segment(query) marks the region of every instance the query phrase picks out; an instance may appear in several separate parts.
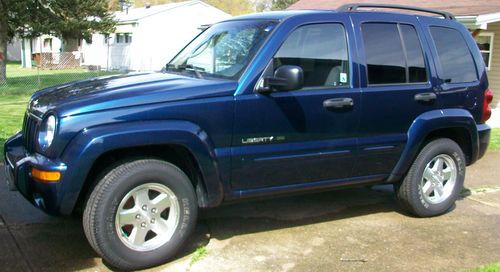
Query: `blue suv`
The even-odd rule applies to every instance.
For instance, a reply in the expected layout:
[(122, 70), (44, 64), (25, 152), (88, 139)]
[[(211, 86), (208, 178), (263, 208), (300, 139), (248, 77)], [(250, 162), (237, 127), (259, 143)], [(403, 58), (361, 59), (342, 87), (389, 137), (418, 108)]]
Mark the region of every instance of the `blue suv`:
[[(293, 11), (264, 13), (239, 17), (213, 25), (201, 33), (168, 63), (161, 73), (144, 73), (105, 77), (69, 83), (40, 90), (30, 98), (22, 130), (5, 143), (5, 167), (10, 188), (18, 191), (33, 204), (51, 214), (68, 215), (76, 211), (82, 212), (85, 233), (92, 247), (110, 264), (120, 269), (138, 269), (161, 264), (172, 258), (186, 240), (196, 223), (198, 209), (214, 207), (228, 202), (251, 198), (373, 184), (394, 184), (397, 199), (413, 216), (428, 217), (443, 214), (454, 204), (463, 186), (466, 168), (485, 155), (491, 130), (485, 123), (491, 114), (492, 93), (489, 89), (485, 67), (480, 51), (468, 30), (446, 12), (404, 6), (353, 4), (331, 11)], [(375, 7), (428, 12), (436, 17), (365, 10)]]

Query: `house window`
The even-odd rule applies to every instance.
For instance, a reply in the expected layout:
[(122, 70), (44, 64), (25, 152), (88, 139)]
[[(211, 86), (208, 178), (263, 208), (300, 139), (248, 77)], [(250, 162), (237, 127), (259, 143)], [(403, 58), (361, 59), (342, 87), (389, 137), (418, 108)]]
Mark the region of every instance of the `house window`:
[(44, 49), (48, 51), (52, 51), (52, 38), (46, 38), (45, 40), (44, 38), (43, 45)]
[(132, 42), (132, 34), (130, 33), (116, 33), (116, 43), (125, 43), (127, 44)]
[(493, 45), (494, 33), (488, 32), (483, 32), (476, 36), (476, 41), (481, 53), (484, 60), (486, 66), (488, 70), (491, 68), (492, 61)]

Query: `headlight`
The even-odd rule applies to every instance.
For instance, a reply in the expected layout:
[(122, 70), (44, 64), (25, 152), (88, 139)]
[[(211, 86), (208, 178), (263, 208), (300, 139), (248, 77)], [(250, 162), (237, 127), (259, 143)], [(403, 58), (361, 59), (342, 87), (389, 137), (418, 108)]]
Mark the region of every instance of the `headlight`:
[(39, 145), (43, 150), (48, 149), (51, 145), (53, 141), (55, 133), (56, 125), (56, 119), (54, 115), (50, 115), (44, 119), (40, 128), (38, 136), (38, 141)]

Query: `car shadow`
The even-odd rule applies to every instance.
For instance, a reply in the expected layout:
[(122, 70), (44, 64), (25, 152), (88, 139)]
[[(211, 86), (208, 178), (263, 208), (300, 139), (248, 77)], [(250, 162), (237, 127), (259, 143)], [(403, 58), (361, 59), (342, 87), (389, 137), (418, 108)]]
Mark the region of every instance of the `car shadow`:
[[(268, 199), (263, 199), (227, 204), (217, 208), (200, 211), (199, 220), (195, 231), (181, 251), (171, 261), (177, 260), (195, 252), (197, 248), (208, 244), (209, 240), (213, 238), (223, 240), (239, 235), (262, 232), (308, 225), (378, 213), (395, 212), (403, 213), (397, 205), (392, 192), (392, 186), (377, 186), (373, 187), (365, 187)], [(85, 238), (80, 218), (71, 217), (64, 220), (54, 219), (54, 223), (33, 224), (10, 226), (31, 268), (38, 271), (70, 271), (90, 269), (97, 271), (114, 268), (102, 262)]]
[(255, 233), (315, 224), (330, 221), (350, 218), (379, 213), (396, 212), (410, 216), (397, 205), (393, 192), (392, 185), (382, 185), (384, 186), (363, 187), (282, 197), (278, 198), (247, 201), (223, 206), (203, 211), (200, 217), (208, 226), (210, 238), (221, 240), (227, 239), (238, 235)]

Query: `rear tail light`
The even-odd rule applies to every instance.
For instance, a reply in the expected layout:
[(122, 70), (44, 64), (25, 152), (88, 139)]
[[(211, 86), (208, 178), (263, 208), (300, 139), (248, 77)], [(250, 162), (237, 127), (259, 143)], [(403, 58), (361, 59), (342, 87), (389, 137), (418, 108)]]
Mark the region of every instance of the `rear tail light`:
[(490, 119), (492, 111), (491, 110), (490, 103), (492, 102), (493, 98), (493, 91), (492, 93), (491, 89), (487, 89), (484, 94), (483, 107), (481, 121), (483, 123)]

